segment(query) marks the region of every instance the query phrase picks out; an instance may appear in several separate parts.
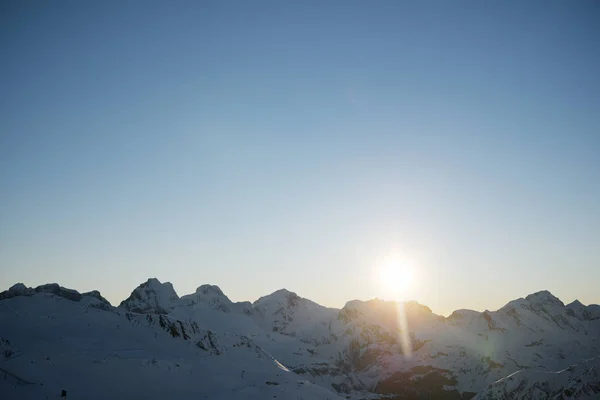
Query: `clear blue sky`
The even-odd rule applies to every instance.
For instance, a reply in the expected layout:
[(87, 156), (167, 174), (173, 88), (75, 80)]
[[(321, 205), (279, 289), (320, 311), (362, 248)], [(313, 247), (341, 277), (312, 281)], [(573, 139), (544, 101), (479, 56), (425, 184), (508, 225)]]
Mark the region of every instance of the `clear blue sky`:
[(375, 260), (394, 247), (411, 261), (416, 279), (409, 296), (443, 314), (458, 308), (495, 309), (514, 298), (546, 288), (566, 302), (600, 303), (600, 4), (595, 1), (325, 1), (160, 1), (3, 1), (0, 10), (0, 288), (20, 281), (32, 286), (52, 281), (83, 291), (98, 289), (116, 304), (148, 276), (172, 282), (181, 295), (204, 283), (218, 284), (233, 300), (252, 300), (283, 287), (325, 305), (340, 307), (348, 300), (383, 296), (372, 280)]

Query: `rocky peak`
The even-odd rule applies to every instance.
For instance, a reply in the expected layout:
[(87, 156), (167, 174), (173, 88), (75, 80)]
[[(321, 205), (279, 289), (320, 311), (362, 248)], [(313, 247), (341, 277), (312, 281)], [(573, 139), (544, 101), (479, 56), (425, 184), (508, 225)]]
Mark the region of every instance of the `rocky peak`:
[(315, 345), (332, 341), (332, 323), (335, 323), (338, 310), (325, 307), (299, 296), (295, 293), (285, 289), (281, 289), (269, 295), (264, 296), (253, 303), (253, 315), (256, 322), (265, 329), (285, 335), (293, 336), (306, 343), (311, 343)]
[(591, 305), (587, 307), (577, 300), (576, 300), (566, 306), (566, 314), (569, 316), (574, 317), (580, 320), (591, 320), (600, 319), (600, 308), (597, 306)]
[(173, 286), (170, 282), (166, 282), (162, 283), (156, 278), (148, 278), (148, 280), (140, 285), (140, 287), (154, 287), (152, 288), (168, 287), (173, 288)]
[(32, 290), (28, 288), (22, 283), (17, 283), (8, 289), (9, 292), (23, 294), (29, 290)]
[(81, 294), (75, 290), (65, 288), (60, 286), (56, 283), (41, 285), (35, 288), (35, 293), (51, 293), (57, 296), (65, 298), (69, 300), (76, 301), (81, 301)]
[(263, 303), (266, 301), (272, 301), (276, 302), (281, 303), (287, 302), (287, 299), (290, 298), (295, 299), (300, 297), (297, 294), (288, 290), (284, 288), (285, 289), (280, 289), (268, 295), (262, 297), (255, 301), (255, 304), (259, 303)]
[(173, 308), (174, 304), (179, 298), (170, 282), (161, 283), (157, 278), (150, 278), (135, 289), (127, 299), (121, 302), (120, 306), (125, 308), (130, 311), (140, 313), (151, 313), (166, 314)]
[(578, 308), (585, 307), (580, 301), (576, 299), (577, 300), (575, 300), (567, 305), (566, 307), (571, 308)]
[(285, 289), (280, 289), (267, 296), (263, 296), (253, 303), (253, 307), (264, 313), (279, 311), (283, 308), (288, 309), (293, 309), (298, 307), (303, 301), (307, 303), (311, 301), (302, 298), (295, 293)]
[(220, 296), (225, 296), (221, 289), (217, 286), (215, 285), (205, 284), (203, 285), (202, 285), (197, 288), (195, 293), (199, 293), (205, 295), (211, 295), (209, 294)]
[(27, 287), (22, 283), (17, 283), (11, 287), (7, 290), (0, 293), (0, 300), (6, 299), (18, 296), (25, 296), (32, 295), (36, 292), (32, 289)]
[(534, 304), (549, 306), (557, 306), (564, 307), (564, 303), (547, 290), (543, 290), (529, 295), (524, 299)]
[(98, 300), (102, 303), (109, 306), (111, 305), (109, 301), (103, 297), (99, 291), (97, 290), (92, 290), (94, 291), (87, 292), (82, 294), (83, 297), (90, 297), (94, 298)]
[(477, 311), (466, 309), (458, 309), (460, 310), (455, 310), (451, 315), (446, 318), (449, 320), (458, 320), (470, 318), (474, 318), (478, 317), (482, 314), (481, 313)]
[(233, 303), (231, 301), (222, 291), (218, 286), (214, 285), (205, 284), (198, 287), (194, 293), (189, 295), (183, 296), (181, 299), (181, 304), (191, 307), (207, 307), (219, 311), (227, 313), (231, 311)]
[(50, 293), (59, 297), (65, 298), (72, 301), (80, 301), (82, 296), (78, 291), (60, 286), (56, 283), (44, 284), (39, 286), (34, 289), (26, 287), (23, 283), (17, 283), (6, 291), (0, 293), (0, 300), (18, 296), (31, 296), (37, 293)]

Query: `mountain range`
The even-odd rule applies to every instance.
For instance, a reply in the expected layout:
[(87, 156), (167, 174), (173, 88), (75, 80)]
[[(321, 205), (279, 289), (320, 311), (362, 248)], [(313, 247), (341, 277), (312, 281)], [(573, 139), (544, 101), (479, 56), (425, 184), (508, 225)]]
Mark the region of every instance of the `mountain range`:
[(69, 399), (142, 398), (213, 399), (439, 399), (547, 399), (600, 398), (600, 305), (566, 304), (546, 290), (511, 301), (497, 311), (457, 310), (447, 317), (434, 314), (427, 306), (415, 302), (349, 301), (342, 309), (328, 308), (283, 289), (251, 302), (232, 302), (217, 286), (202, 285), (193, 293), (179, 297), (171, 283), (148, 278), (115, 308), (97, 291), (82, 293), (52, 283), (32, 288), (18, 283), (0, 295), (0, 399), (58, 399), (65, 391)]

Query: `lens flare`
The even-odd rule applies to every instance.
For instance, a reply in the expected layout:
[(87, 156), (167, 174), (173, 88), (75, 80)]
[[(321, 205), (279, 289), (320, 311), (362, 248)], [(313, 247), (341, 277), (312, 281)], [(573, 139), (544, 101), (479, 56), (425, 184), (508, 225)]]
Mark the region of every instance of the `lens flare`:
[(397, 302), (396, 305), (398, 326), (399, 332), (399, 340), (403, 355), (408, 359), (410, 359), (412, 355), (412, 346), (408, 323), (405, 311), (404, 302)]
[(404, 301), (409, 300), (409, 294), (414, 284), (414, 274), (410, 263), (401, 257), (396, 253), (391, 253), (380, 262), (376, 270), (379, 281), (378, 283), (379, 289), (382, 295), (389, 300), (395, 301), (397, 316), (398, 339), (403, 355), (407, 358), (411, 358), (412, 354), (412, 348), (410, 331), (406, 314)]

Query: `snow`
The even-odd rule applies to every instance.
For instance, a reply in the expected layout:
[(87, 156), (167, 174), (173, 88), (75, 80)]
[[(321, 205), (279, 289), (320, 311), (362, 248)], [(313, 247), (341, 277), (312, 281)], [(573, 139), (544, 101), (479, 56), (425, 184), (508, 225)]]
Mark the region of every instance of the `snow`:
[(0, 302), (0, 324), (3, 336), (10, 337), (10, 345), (21, 354), (4, 357), (0, 363), (1, 370), (34, 384), (21, 384), (12, 379), (0, 380), (0, 398), (36, 399), (57, 397), (61, 390), (67, 390), (70, 399), (141, 398), (196, 398), (225, 399), (236, 398), (259, 399), (271, 398), (286, 399), (333, 399), (338, 397), (330, 391), (308, 383), (294, 373), (288, 372), (250, 341), (244, 341), (237, 335), (219, 336), (219, 346), (226, 350), (219, 355), (211, 354), (199, 348), (193, 341), (173, 337), (158, 325), (146, 324), (145, 316), (128, 315), (117, 310), (105, 311), (47, 293), (42, 293), (29, 297), (14, 297)]
[[(348, 302), (341, 310), (324, 307), (285, 289), (277, 291), (254, 302), (233, 302), (215, 285), (202, 285), (193, 293), (179, 297), (170, 283), (149, 279), (133, 291), (130, 297), (114, 308), (96, 291), (81, 294), (53, 283), (32, 289), (19, 284), (0, 294), (0, 350), (9, 357), (0, 357), (0, 367), (8, 379), (0, 383), (0, 398), (50, 398), (64, 389), (69, 391), (69, 398), (274, 398), (337, 398), (336, 389), (346, 398), (380, 398), (374, 392), (385, 386), (391, 395), (400, 372), (405, 386), (435, 375), (430, 391), (463, 393), (486, 392), (491, 384), (506, 382), (519, 386), (523, 382), (549, 382), (549, 376), (569, 372), (571, 378), (551, 383), (558, 391), (563, 383), (578, 379), (590, 383), (581, 390), (594, 391), (595, 382), (580, 377), (586, 370), (562, 370), (600, 354), (600, 307), (574, 302), (566, 306), (549, 292), (543, 291), (512, 301), (497, 311), (457, 310), (447, 318), (435, 314), (427, 307), (415, 302), (398, 303), (378, 300)], [(513, 391), (513, 386), (506, 384), (494, 390)], [(402, 344), (408, 337), (410, 358)]]
[(161, 283), (158, 279), (150, 278), (144, 283), (137, 287), (132, 293), (129, 298), (122, 302), (120, 306), (135, 312), (146, 313), (167, 313), (173, 309), (175, 303), (179, 298), (170, 282)]
[(266, 330), (299, 338), (301, 341), (318, 344), (332, 341), (331, 335), (337, 323), (338, 310), (324, 307), (309, 300), (300, 297), (295, 293), (282, 289), (271, 294), (260, 298), (253, 305), (255, 316), (255, 321)]
[(600, 376), (598, 372), (600, 365), (600, 357), (593, 357), (558, 371), (522, 370), (516, 372), (495, 382), (479, 393), (474, 400), (509, 398), (545, 399), (550, 398), (579, 398), (596, 399), (600, 398)]
[(210, 285), (202, 285), (196, 289), (196, 293), (184, 296), (180, 299), (179, 304), (190, 307), (209, 307), (226, 313), (231, 312), (235, 305), (226, 297), (218, 286)]
[(548, 291), (544, 290), (528, 295), (525, 300), (538, 304), (554, 306), (560, 306), (561, 308), (565, 304), (557, 298)]

